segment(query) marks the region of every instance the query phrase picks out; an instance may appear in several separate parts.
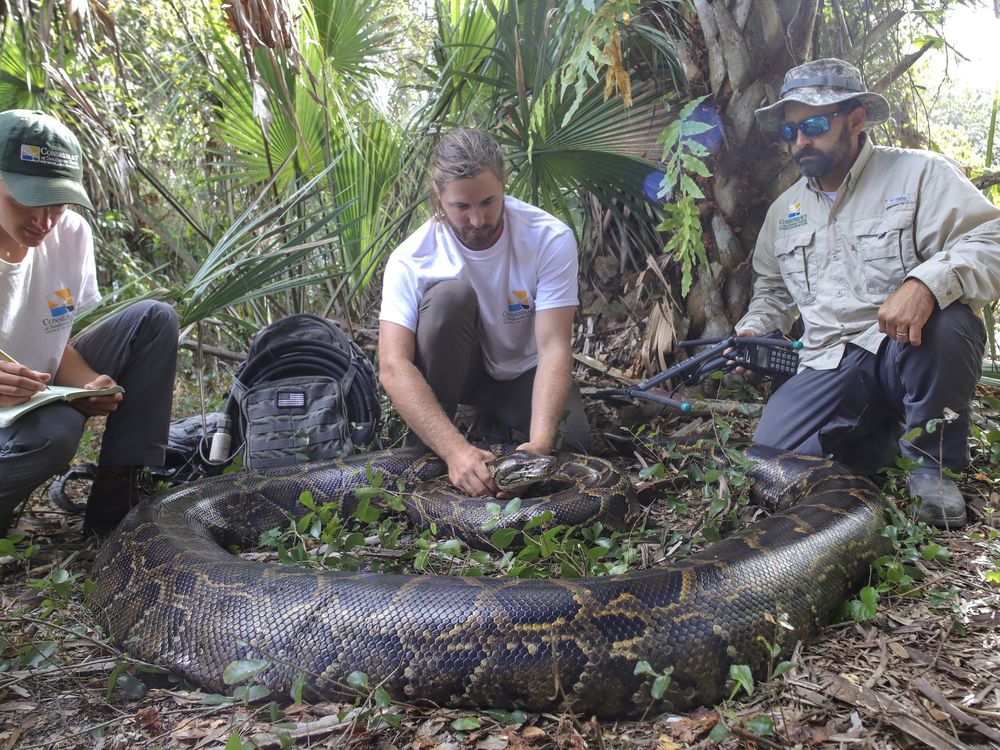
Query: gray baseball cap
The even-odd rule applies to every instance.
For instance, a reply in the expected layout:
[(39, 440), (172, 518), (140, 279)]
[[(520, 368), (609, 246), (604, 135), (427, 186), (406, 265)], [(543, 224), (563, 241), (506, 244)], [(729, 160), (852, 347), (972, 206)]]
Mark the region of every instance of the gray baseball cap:
[(79, 205), (94, 210), (83, 184), (83, 153), (76, 136), (62, 123), (43, 112), (20, 109), (0, 111), (0, 175), (13, 198), (20, 204), (33, 207), (66, 204)]
[(855, 99), (864, 107), (867, 125), (877, 125), (889, 119), (890, 113), (888, 101), (879, 94), (869, 91), (863, 81), (859, 70), (851, 64), (837, 58), (825, 58), (800, 65), (788, 71), (785, 76), (779, 99), (776, 103), (756, 110), (754, 115), (761, 126), (768, 130), (778, 130), (784, 122), (783, 107), (786, 102), (794, 101), (813, 106), (824, 106)]

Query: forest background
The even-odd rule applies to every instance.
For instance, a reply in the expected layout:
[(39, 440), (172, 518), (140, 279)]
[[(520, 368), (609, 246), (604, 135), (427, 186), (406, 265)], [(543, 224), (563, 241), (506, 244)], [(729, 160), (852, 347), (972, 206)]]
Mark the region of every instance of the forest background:
[(370, 320), (380, 289), (379, 269), (387, 253), (428, 216), (425, 166), (438, 134), (458, 124), (478, 125), (498, 135), (512, 164), (509, 193), (546, 207), (573, 227), (580, 241), (584, 315), (613, 316), (644, 334), (643, 364), (668, 360), (678, 338), (726, 334), (744, 309), (750, 290), (749, 254), (767, 204), (796, 174), (782, 148), (756, 127), (751, 110), (774, 97), (785, 71), (798, 61), (835, 54), (858, 63), (871, 85), (893, 102), (893, 119), (873, 134), (879, 143), (945, 149), (978, 176), (993, 162), (995, 90), (966, 90), (947, 81), (962, 40), (943, 35), (949, 2), (710, 2), (569, 0), (565, 2), (283, 0), (112, 2), (19, 0), (0, 4), (0, 108), (37, 107), (63, 118), (81, 135), (88, 159), (87, 181), (99, 211), (94, 218), (102, 289), (111, 294), (87, 323), (140, 296), (161, 297), (177, 303), (187, 337), (243, 349), (246, 337), (280, 314), (307, 310), (355, 321)]
[[(958, 160), (994, 203), (1000, 200), (995, 162), (997, 79), (969, 88), (953, 77), (965, 40), (945, 30), (950, 12), (973, 7), (994, 24), (1000, 11), (983, 3), (840, 0), (672, 0), (628, 1), (367, 0), (0, 0), (0, 108), (40, 107), (72, 125), (85, 146), (103, 304), (81, 321), (85, 326), (140, 297), (173, 301), (183, 320), (182, 409), (215, 408), (231, 377), (207, 352), (242, 351), (253, 332), (283, 314), (303, 310), (338, 317), (371, 349), (383, 262), (389, 252), (428, 216), (426, 164), (439, 134), (459, 124), (483, 127), (499, 138), (511, 163), (509, 193), (548, 209), (573, 227), (580, 244), (582, 301), (576, 346), (609, 372), (642, 377), (672, 361), (680, 339), (728, 334), (750, 298), (750, 252), (768, 204), (798, 173), (782, 147), (755, 125), (753, 109), (776, 96), (786, 70), (807, 59), (836, 55), (854, 62), (892, 105), (892, 119), (871, 134), (878, 143), (939, 150)], [(805, 658), (765, 714), (757, 706), (610, 729), (565, 716), (514, 720), (481, 713), (400, 713), (364, 689), (358, 712), (319, 718), (320, 706), (275, 709), (249, 701), (209, 705), (214, 696), (144, 685), (149, 676), (95, 632), (81, 605), (91, 549), (69, 542), (66, 518), (45, 510), (29, 520), (29, 534), (0, 542), (1, 601), (9, 616), (0, 616), (0, 747), (279, 747), (286, 740), (249, 738), (279, 716), (334, 733), (329, 745), (387, 746), (428, 747), (677, 747), (814, 746), (831, 737), (879, 737), (871, 747), (907, 747), (919, 740), (950, 748), (930, 724), (948, 723), (896, 670), (921, 667), (914, 645), (949, 662), (933, 675), (952, 700), (1000, 730), (994, 663), (1000, 543), (996, 514), (1000, 432), (985, 425), (976, 438), (977, 524), (945, 541), (911, 525), (900, 525), (902, 563), (855, 605), (853, 619), (879, 627), (846, 627)], [(736, 505), (725, 493), (726, 473), (713, 483), (693, 471), (694, 494), (667, 502), (685, 528), (661, 532), (658, 544), (619, 545), (605, 572), (709, 539), (689, 518), (714, 524)], [(901, 711), (832, 702), (814, 709), (819, 673), (874, 670), (866, 684), (911, 702)], [(445, 541), (433, 542), (416, 554), (455, 568)], [(669, 472), (659, 483), (670, 486), (682, 475)], [(190, 372), (207, 372), (199, 390)]]

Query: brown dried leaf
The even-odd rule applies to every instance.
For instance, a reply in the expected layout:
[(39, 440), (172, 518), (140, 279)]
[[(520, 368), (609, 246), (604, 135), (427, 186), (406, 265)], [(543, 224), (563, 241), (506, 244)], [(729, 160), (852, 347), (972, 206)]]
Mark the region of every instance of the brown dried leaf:
[(535, 739), (546, 736), (544, 731), (536, 727), (527, 727), (522, 730), (522, 735), (519, 735), (516, 729), (512, 727), (509, 727), (504, 730), (504, 735), (507, 739), (509, 743), (508, 750), (532, 750), (534, 746), (531, 743), (531, 739), (525, 737)]
[(165, 730), (158, 710), (154, 707), (148, 707), (137, 710), (136, 719), (139, 726), (153, 734), (160, 734)]
[(679, 742), (687, 744), (693, 743), (706, 734), (718, 723), (718, 716), (717, 712), (700, 709), (686, 717), (681, 716), (672, 719), (667, 723), (667, 728), (671, 737)]

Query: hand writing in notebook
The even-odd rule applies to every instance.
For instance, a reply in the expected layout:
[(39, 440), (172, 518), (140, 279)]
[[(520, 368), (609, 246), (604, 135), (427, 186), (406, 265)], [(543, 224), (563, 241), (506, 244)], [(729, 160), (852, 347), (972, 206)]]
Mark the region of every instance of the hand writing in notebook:
[(0, 349), (0, 407), (16, 405), (25, 402), (35, 394), (46, 389), (50, 377), (49, 373), (35, 371), (21, 364)]

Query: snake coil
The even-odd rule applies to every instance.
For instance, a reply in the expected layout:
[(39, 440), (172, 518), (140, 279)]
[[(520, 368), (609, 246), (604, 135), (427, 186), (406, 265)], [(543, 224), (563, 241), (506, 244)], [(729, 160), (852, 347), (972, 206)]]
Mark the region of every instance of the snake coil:
[[(134, 509), (98, 554), (90, 603), (116, 643), (140, 659), (164, 666), (211, 690), (224, 691), (222, 672), (231, 661), (248, 658), (267, 659), (269, 667), (255, 678), (276, 694), (286, 694), (299, 674), (317, 697), (344, 697), (347, 675), (360, 670), (397, 700), (445, 705), (573, 711), (607, 717), (636, 715), (648, 708), (682, 711), (723, 697), (731, 664), (747, 664), (761, 680), (770, 658), (760, 639), (788, 648), (797, 640), (810, 638), (863, 583), (875, 558), (887, 552), (882, 499), (874, 486), (838, 465), (818, 459), (757, 451), (762, 460), (750, 470), (756, 489), (793, 505), (691, 556), (665, 566), (614, 577), (567, 580), (533, 580), (316, 571), (244, 560), (227, 553), (224, 545), (249, 542), (303, 510), (296, 500), (306, 490), (320, 503), (337, 498), (349, 506), (356, 488), (366, 486), (369, 462), (409, 488), (444, 470), (440, 461), (403, 450), (368, 454), (261, 475), (249, 473), (212, 478), (168, 491)], [(646, 660), (656, 673), (672, 672), (670, 685), (660, 702), (650, 699), (651, 675), (634, 674), (637, 662)], [(609, 479), (603, 488), (581, 491), (604, 503), (627, 505), (620, 485)], [(782, 614), (794, 630), (773, 625)], [(596, 459), (579, 458), (582, 467), (592, 469)], [(437, 511), (410, 509), (418, 518)], [(443, 514), (461, 513), (448, 505)]]

